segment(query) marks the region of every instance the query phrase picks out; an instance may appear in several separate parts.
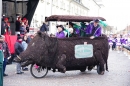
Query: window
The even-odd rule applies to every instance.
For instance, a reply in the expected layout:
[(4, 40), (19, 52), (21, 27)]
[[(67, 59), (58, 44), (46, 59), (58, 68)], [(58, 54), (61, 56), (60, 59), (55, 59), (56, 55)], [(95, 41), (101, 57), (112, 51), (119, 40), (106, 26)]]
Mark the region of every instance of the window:
[(3, 14), (7, 15), (7, 3), (5, 3), (7, 2), (3, 3), (2, 8), (3, 8), (2, 13), (3, 11)]

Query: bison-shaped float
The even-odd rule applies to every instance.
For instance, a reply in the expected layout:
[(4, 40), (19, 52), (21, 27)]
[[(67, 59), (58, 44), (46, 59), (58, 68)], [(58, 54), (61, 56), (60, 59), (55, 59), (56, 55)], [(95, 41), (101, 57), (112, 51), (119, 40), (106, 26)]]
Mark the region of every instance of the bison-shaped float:
[[(61, 72), (65, 73), (68, 70), (79, 70), (82, 72), (86, 70), (87, 67), (88, 69), (89, 70), (93, 69), (91, 68), (97, 65), (98, 67), (98, 74), (104, 74), (105, 69), (104, 68), (104, 64), (106, 64), (106, 70), (108, 70), (107, 64), (109, 49), (107, 36), (105, 35), (100, 36), (102, 37), (98, 37), (94, 39), (90, 39), (89, 37), (80, 37), (64, 38), (60, 39), (52, 37), (50, 37), (44, 33), (40, 32), (38, 32), (36, 36), (34, 38), (29, 44), (27, 50), (21, 53), (18, 58), (15, 59), (16, 61), (23, 62), (22, 66), (28, 66), (26, 65), (37, 63), (35, 64), (39, 65), (43, 67), (47, 67), (49, 69), (53, 69), (55, 72), (55, 69), (57, 69)], [(89, 58), (78, 58), (80, 59), (75, 58), (75, 54), (74, 49), (75, 45), (84, 44), (84, 42), (87, 42), (87, 44), (92, 44), (93, 46), (93, 56)]]

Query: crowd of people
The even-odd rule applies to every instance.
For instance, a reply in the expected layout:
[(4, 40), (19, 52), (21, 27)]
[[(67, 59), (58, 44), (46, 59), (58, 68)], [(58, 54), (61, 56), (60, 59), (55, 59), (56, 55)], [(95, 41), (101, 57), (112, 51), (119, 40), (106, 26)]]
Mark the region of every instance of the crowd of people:
[(124, 53), (127, 57), (129, 53), (130, 56), (129, 52), (130, 48), (130, 34), (122, 34), (124, 35), (118, 34), (112, 34), (108, 36), (108, 40), (110, 48), (110, 51), (115, 50), (118, 52), (116, 53), (124, 52)]
[[(14, 53), (10, 52), (10, 48), (8, 40), (5, 39), (7, 39), (6, 37), (10, 35), (11, 35), (10, 25), (8, 17), (5, 17), (3, 16), (1, 24), (1, 28), (0, 43), (0, 49), (3, 53), (3, 76), (7, 76), (9, 75), (5, 73), (6, 66), (10, 59), (15, 59), (13, 58), (17, 56), (22, 52), (25, 51), (27, 47), (29, 42), (30, 42), (33, 37), (33, 35), (29, 35), (29, 29), (28, 20), (26, 18), (22, 18), (19, 16), (17, 17), (15, 25), (16, 25), (16, 35), (15, 35), (17, 39), (14, 41), (16, 41), (14, 45), (12, 45), (10, 46), (14, 46)], [(17, 63), (16, 70), (16, 74), (21, 74), (23, 73), (22, 70), (25, 71), (29, 70), (27, 69), (29, 68), (23, 67), (21, 69), (21, 63)], [(13, 60), (10, 62), (12, 63)]]

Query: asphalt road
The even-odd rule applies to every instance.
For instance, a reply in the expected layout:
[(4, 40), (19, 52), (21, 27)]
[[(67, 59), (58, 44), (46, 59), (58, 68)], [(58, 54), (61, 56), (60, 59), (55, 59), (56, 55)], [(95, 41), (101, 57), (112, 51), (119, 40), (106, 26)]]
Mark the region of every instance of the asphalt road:
[(6, 72), (9, 76), (5, 77), (4, 78), (4, 86), (130, 86), (130, 59), (127, 57), (121, 52), (122, 53), (118, 53), (115, 51), (110, 51), (109, 55), (108, 64), (109, 72), (106, 71), (104, 75), (98, 75), (96, 70), (94, 69), (91, 71), (87, 71), (86, 69), (86, 72), (82, 73), (79, 71), (68, 71), (64, 74), (65, 73), (56, 72), (54, 73), (51, 71), (50, 70), (45, 78), (37, 79), (31, 76), (30, 71), (23, 72), (25, 73), (21, 75), (16, 74), (16, 64), (14, 63), (10, 65), (7, 65)]

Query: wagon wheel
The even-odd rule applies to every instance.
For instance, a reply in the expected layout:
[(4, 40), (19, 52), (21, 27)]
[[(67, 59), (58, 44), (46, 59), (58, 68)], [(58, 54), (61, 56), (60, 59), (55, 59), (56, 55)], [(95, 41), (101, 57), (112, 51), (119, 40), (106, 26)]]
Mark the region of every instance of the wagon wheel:
[(100, 65), (97, 65), (97, 73), (101, 75), (103, 75), (105, 71), (101, 71), (101, 69)]
[(101, 68), (98, 64), (97, 66), (97, 73), (100, 74), (101, 74)]
[(48, 72), (48, 71), (47, 67), (37, 66), (36, 64), (32, 64), (30, 68), (31, 75), (35, 78), (42, 78), (46, 76)]

